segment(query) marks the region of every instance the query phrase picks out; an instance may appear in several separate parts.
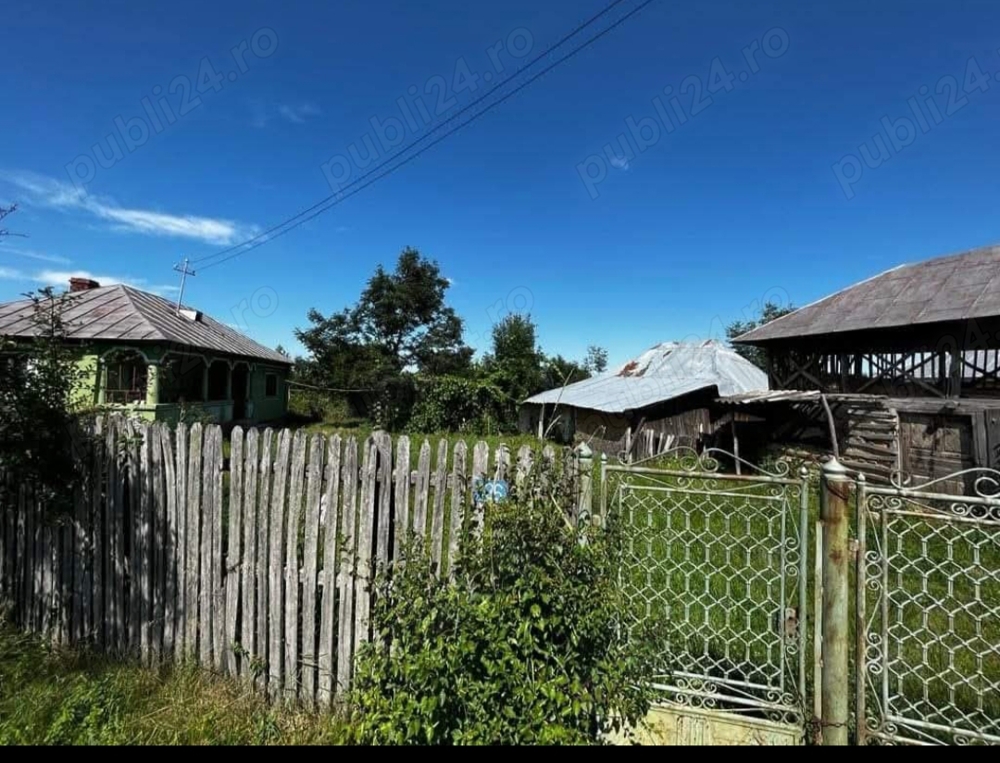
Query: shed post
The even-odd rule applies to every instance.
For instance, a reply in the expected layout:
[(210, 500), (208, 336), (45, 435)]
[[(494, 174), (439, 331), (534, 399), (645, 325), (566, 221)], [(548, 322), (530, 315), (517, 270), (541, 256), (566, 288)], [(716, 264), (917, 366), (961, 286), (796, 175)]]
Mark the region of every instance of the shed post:
[(732, 431), (733, 443), (733, 453), (736, 473), (739, 477), (741, 474), (741, 466), (739, 454), (739, 443), (736, 422), (736, 413), (735, 411), (730, 414), (730, 419)]
[(542, 403), (540, 407), (539, 419), (538, 420), (537, 435), (539, 440), (543, 440), (545, 431), (544, 427), (545, 411), (545, 403)]

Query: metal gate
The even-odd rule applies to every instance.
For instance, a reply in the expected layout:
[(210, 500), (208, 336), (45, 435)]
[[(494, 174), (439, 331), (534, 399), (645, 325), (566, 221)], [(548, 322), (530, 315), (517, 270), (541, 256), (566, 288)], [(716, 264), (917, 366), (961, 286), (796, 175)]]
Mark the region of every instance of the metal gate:
[[(856, 688), (857, 741), (861, 742), (936, 744), (1000, 743), (1000, 472), (976, 468), (913, 487), (905, 485), (897, 478), (891, 486), (872, 486), (858, 479), (858, 532)], [(965, 495), (946, 495), (935, 491), (956, 484), (965, 486)]]
[(723, 473), (719, 463), (736, 457), (714, 450), (699, 454), (686, 448), (660, 455), (645, 464), (605, 465), (602, 483), (602, 512), (619, 523), (622, 541), (621, 584), (628, 600), (631, 623), (657, 614), (667, 623), (669, 644), (663, 656), (663, 669), (652, 680), (662, 700), (652, 718), (658, 741), (670, 743), (733, 744), (799, 743), (804, 738), (807, 629), (807, 569), (809, 493), (806, 473), (791, 475), (786, 463), (778, 463), (768, 472), (742, 461), (743, 476)]

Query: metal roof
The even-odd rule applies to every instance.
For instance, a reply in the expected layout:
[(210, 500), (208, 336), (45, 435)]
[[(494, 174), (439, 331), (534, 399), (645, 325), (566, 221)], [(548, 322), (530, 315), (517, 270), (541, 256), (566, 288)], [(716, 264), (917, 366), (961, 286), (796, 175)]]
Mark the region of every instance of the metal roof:
[[(194, 319), (178, 313), (176, 304), (158, 296), (121, 284), (117, 284), (66, 294), (67, 303), (61, 315), (68, 339), (130, 343), (166, 343), (287, 365), (291, 365), (289, 358), (252, 340), (235, 330), (192, 308), (182, 306), (182, 310), (198, 315)], [(0, 305), (0, 336), (29, 337), (40, 335), (39, 328), (34, 321), (34, 303), (26, 299)]]
[(740, 336), (734, 341), (751, 343), (860, 330), (883, 329), (923, 324), (1000, 316), (1000, 246), (991, 246), (894, 268), (829, 296)]
[(524, 403), (541, 404), (557, 404), (614, 413), (640, 409), (700, 390), (715, 387), (720, 396), (768, 389), (767, 375), (749, 361), (721, 343), (710, 340), (699, 344), (669, 342), (658, 344), (617, 369), (568, 386), (547, 391), (527, 399)]

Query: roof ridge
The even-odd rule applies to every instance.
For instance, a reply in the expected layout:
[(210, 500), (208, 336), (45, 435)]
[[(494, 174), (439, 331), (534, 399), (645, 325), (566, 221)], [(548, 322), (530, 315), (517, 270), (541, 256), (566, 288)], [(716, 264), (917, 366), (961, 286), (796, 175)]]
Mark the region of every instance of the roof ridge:
[(123, 292), (137, 315), (139, 315), (145, 327), (155, 333), (157, 341), (169, 341), (169, 339), (157, 326), (143, 308), (141, 302), (136, 301), (134, 297), (136, 293), (144, 295), (156, 296), (128, 284), (121, 283), (108, 285), (113, 288), (117, 287)]

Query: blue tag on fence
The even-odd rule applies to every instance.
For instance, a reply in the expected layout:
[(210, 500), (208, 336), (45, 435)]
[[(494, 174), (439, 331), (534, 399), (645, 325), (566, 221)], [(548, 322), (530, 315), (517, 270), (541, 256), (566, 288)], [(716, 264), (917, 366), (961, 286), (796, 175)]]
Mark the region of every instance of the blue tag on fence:
[(474, 495), (476, 504), (481, 505), (485, 503), (497, 503), (505, 499), (508, 494), (508, 486), (505, 480), (491, 480), (483, 481), (479, 480), (477, 484)]

